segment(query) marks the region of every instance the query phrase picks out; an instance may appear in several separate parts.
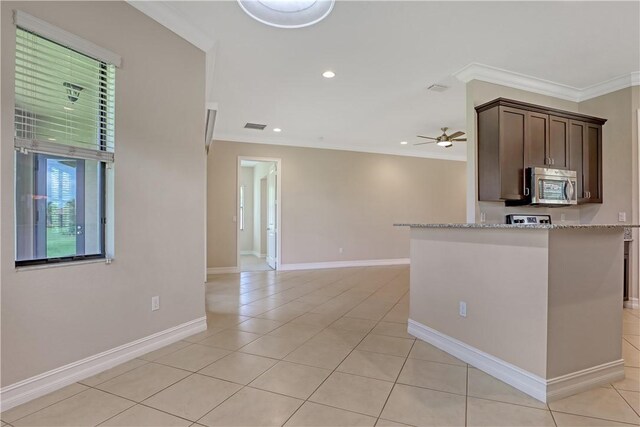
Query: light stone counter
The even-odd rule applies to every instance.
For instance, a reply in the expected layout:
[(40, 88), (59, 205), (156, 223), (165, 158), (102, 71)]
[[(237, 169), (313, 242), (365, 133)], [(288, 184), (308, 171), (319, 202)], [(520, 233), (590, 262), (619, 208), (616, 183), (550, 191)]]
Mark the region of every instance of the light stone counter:
[(605, 229), (618, 228), (622, 229), (627, 228), (640, 228), (640, 225), (620, 224), (532, 224), (513, 224), (491, 223), (451, 223), (431, 224), (409, 223), (399, 223), (393, 225), (400, 227), (425, 228), (440, 228), (475, 229), (479, 228), (492, 229)]

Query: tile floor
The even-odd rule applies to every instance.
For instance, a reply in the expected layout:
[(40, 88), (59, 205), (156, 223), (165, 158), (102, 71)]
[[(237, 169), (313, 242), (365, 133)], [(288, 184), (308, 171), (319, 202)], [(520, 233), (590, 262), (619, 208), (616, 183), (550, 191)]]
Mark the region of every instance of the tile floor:
[(338, 426), (464, 425), (475, 426), (619, 426), (640, 424), (640, 381), (639, 310), (624, 310), (624, 349), (626, 380), (545, 405), (453, 357), (406, 334), (408, 307), (408, 267), (379, 267), (297, 272), (268, 272), (212, 276), (206, 286), (208, 330), (0, 414), (3, 426), (101, 425), (106, 426)]
[(265, 258), (260, 258), (253, 255), (241, 255), (240, 260), (240, 271), (245, 272), (268, 271), (274, 270), (266, 263)]

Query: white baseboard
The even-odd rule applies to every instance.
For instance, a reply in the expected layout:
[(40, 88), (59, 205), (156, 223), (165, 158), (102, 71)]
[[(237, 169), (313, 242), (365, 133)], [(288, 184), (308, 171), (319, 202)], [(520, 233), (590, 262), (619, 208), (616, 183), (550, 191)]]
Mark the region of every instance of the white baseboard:
[(216, 274), (240, 273), (240, 268), (238, 267), (214, 267), (212, 268), (207, 268), (207, 275)]
[(639, 299), (637, 298), (630, 298), (626, 301), (624, 301), (624, 307), (626, 308), (630, 308), (634, 309), (639, 308)]
[(548, 402), (571, 395), (624, 378), (624, 360), (618, 360), (547, 380), (462, 342), (437, 331), (409, 318), (408, 323), (408, 332), (420, 339), (427, 342), (444, 351), (531, 396), (543, 402)]
[(582, 392), (595, 387), (611, 383), (625, 378), (624, 367), (624, 359), (614, 361), (551, 379), (547, 381), (547, 401), (557, 400), (569, 396)]
[(4, 411), (49, 393), (73, 383), (94, 375), (149, 352), (165, 346), (207, 329), (206, 316), (205, 316), (162, 331), (123, 345), (35, 376), (7, 386), (0, 389), (0, 411)]
[(279, 270), (286, 271), (300, 270), (321, 269), (336, 268), (355, 267), (378, 266), (401, 265), (408, 265), (410, 261), (408, 258), (400, 258), (398, 259), (388, 259), (366, 260), (340, 261), (310, 263), (288, 264), (282, 264), (279, 266)]
[(246, 251), (242, 251), (241, 250), (240, 255), (253, 255), (255, 254), (254, 251), (248, 250), (244, 250)]

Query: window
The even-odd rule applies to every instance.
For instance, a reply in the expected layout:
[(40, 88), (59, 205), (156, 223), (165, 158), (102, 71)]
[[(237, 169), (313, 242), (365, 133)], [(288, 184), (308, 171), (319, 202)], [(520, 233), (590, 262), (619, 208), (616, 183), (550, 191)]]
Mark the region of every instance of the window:
[(16, 265), (80, 260), (105, 257), (106, 191), (106, 171), (113, 161), (114, 127), (115, 65), (93, 58), (19, 27), (16, 31), (15, 108), (14, 118), (16, 158), (15, 166), (16, 210)]

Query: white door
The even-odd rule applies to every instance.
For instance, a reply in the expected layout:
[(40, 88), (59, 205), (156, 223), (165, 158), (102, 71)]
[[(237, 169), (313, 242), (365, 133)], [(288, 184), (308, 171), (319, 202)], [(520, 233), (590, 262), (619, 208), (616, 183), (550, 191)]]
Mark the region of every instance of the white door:
[(267, 176), (267, 191), (268, 195), (267, 204), (267, 252), (266, 259), (267, 263), (271, 268), (276, 269), (277, 259), (277, 229), (279, 225), (277, 223), (277, 205), (278, 201), (277, 188), (277, 173), (276, 166), (274, 163), (271, 167)]

